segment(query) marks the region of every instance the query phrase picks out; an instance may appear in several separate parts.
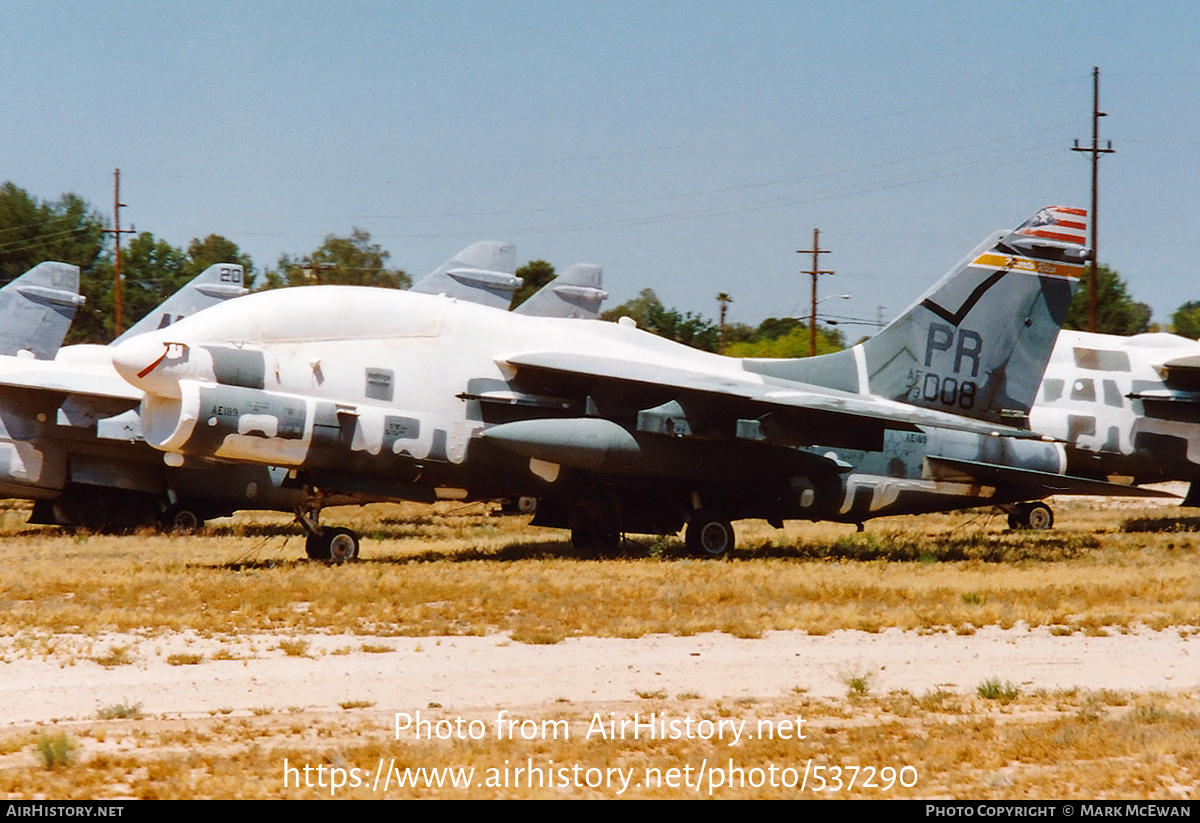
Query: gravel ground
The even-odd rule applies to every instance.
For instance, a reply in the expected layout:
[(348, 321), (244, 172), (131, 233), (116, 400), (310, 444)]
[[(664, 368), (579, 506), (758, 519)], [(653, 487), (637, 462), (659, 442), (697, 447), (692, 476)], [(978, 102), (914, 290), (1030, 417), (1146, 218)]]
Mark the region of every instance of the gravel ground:
[[(772, 632), (757, 640), (712, 633), (688, 637), (653, 636), (637, 639), (571, 638), (553, 645), (525, 645), (505, 636), (412, 638), (312, 635), (302, 656), (286, 654), (279, 642), (297, 638), (268, 635), (221, 640), (182, 634), (151, 637), (109, 635), (99, 639), (55, 634), (52, 649), (13, 648), (12, 641), (0, 641), (0, 722), (7, 725), (89, 718), (108, 705), (140, 703), (145, 713), (163, 716), (205, 716), (219, 709), (249, 710), (254, 708), (328, 710), (347, 700), (372, 701), (378, 709), (405, 711), (435, 704), (463, 708), (531, 706), (563, 699), (581, 703), (632, 699), (636, 692), (692, 693), (707, 699), (778, 696), (800, 687), (815, 696), (845, 695), (849, 677), (868, 675), (872, 693), (903, 689), (915, 695), (937, 688), (967, 694), (990, 677), (1012, 682), (1027, 690), (1079, 687), (1144, 692), (1180, 692), (1200, 689), (1200, 635), (1191, 629), (1145, 630), (1107, 636), (1052, 636), (1047, 629), (984, 628), (971, 635), (839, 631), (820, 637), (798, 632)], [(106, 667), (95, 661), (114, 647), (126, 647), (126, 663)], [(198, 664), (170, 664), (171, 655), (203, 656)], [(213, 659), (218, 652), (236, 659)]]

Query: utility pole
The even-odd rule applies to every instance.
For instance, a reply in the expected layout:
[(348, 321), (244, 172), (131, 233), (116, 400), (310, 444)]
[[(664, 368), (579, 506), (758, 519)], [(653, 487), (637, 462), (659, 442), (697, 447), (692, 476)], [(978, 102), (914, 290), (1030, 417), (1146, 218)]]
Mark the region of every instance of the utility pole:
[(812, 249), (806, 250), (797, 250), (797, 253), (812, 254), (812, 269), (801, 273), (811, 274), (811, 303), (809, 336), (810, 340), (810, 356), (815, 356), (816, 350), (817, 302), (818, 276), (822, 274), (832, 275), (834, 272), (830, 270), (818, 270), (818, 254), (827, 253), (831, 251), (819, 248), (819, 229), (814, 227)]
[(1089, 332), (1097, 332), (1098, 298), (1098, 245), (1097, 236), (1098, 214), (1098, 164), (1099, 154), (1114, 153), (1111, 141), (1107, 142), (1107, 148), (1099, 148), (1098, 128), (1099, 118), (1108, 115), (1099, 109), (1099, 68), (1094, 66), (1093, 77), (1093, 117), (1092, 144), (1090, 148), (1080, 146), (1077, 138), (1074, 142), (1073, 151), (1090, 153), (1092, 170), (1091, 185), (1090, 238), (1090, 253), (1091, 263), (1089, 277)]
[(120, 225), (120, 209), (127, 206), (121, 202), (119, 193), (120, 183), (120, 171), (118, 167), (114, 172), (114, 229), (103, 231), (114, 235), (115, 241), (115, 332), (118, 337), (123, 331), (122, 283), (121, 266), (121, 233), (134, 233), (135, 229), (121, 230)]
[(728, 304), (733, 302), (733, 298), (725, 292), (722, 292), (717, 295), (717, 300), (719, 304), (719, 326), (718, 349), (718, 354), (724, 354), (725, 343), (724, 339), (725, 331), (725, 324)]

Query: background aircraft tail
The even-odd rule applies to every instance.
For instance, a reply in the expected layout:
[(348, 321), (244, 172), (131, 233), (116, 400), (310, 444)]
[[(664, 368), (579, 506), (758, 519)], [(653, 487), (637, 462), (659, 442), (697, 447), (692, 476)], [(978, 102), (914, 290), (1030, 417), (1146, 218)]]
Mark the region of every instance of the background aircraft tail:
[(578, 263), (572, 265), (515, 309), (514, 313), (523, 315), (577, 319), (598, 319), (601, 304), (609, 296), (602, 288), (602, 266)]
[(244, 270), (240, 264), (214, 264), (198, 275), (112, 342), (118, 343), (137, 335), (163, 328), (204, 309), (234, 297), (242, 296), (249, 291), (244, 286)]
[(517, 287), (523, 282), (515, 276), (516, 262), (515, 246), (495, 241), (478, 241), (460, 252), (429, 275), (412, 286), (409, 291), (426, 294), (443, 294), (450, 297), (507, 311)]
[(1088, 221), (1085, 209), (1046, 207), (1013, 231), (996, 233), (967, 256), (920, 299), (880, 333), (854, 348), (826, 356), (795, 360), (745, 360), (745, 369), (763, 374), (906, 402), (911, 404), (1019, 426), (1024, 425), (1088, 253), (1084, 246)]
[(77, 266), (56, 262), (42, 262), (0, 289), (0, 315), (3, 319), (0, 329), (0, 354), (15, 355), (23, 351), (31, 353), (38, 359), (52, 359), (60, 347), (78, 307), (86, 301), (78, 292), (81, 272)]

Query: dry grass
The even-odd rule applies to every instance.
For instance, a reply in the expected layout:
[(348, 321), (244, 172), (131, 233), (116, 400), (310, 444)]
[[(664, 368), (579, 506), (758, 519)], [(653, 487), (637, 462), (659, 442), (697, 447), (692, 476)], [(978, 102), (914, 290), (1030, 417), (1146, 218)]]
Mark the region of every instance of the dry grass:
[[(521, 643), (550, 643), (580, 635), (632, 637), (661, 632), (685, 635), (716, 630), (747, 638), (778, 629), (880, 631), (888, 627), (967, 634), (983, 626), (1045, 625), (1055, 634), (1111, 634), (1140, 626), (1195, 634), (1200, 621), (1200, 535), (1170, 507), (1094, 510), (1091, 503), (1056, 505), (1057, 527), (1047, 534), (1009, 533), (1002, 517), (973, 513), (897, 519), (871, 524), (863, 535), (838, 524), (792, 524), (779, 533), (762, 524), (739, 524), (739, 547), (732, 562), (690, 561), (675, 537), (632, 544), (623, 560), (579, 560), (560, 532), (528, 528), (522, 518), (485, 516), (478, 508), (379, 506), (328, 512), (324, 520), (363, 531), (363, 561), (336, 567), (302, 560), (303, 543), (284, 516), (243, 515), (197, 536), (73, 536), (24, 524), (22, 506), (0, 507), (0, 534), (9, 552), (0, 580), (0, 630), (6, 657), (76, 657), (113, 667), (136, 662), (127, 647), (104, 647), (103, 633), (124, 632), (146, 637), (189, 630), (209, 639), (269, 634), (250, 654), (308, 656), (304, 633), (437, 636), (505, 632)], [(96, 718), (7, 731), (0, 743), (0, 793), (10, 797), (322, 797), (330, 789), (283, 787), (283, 763), (372, 768), (381, 762), (413, 767), (578, 764), (586, 768), (682, 769), (733, 760), (743, 769), (821, 765), (914, 767), (917, 786), (832, 792), (834, 797), (1079, 798), (1167, 798), (1200, 796), (1200, 725), (1197, 694), (1143, 695), (1086, 688), (1053, 694), (1012, 692), (996, 677), (997, 695), (945, 692), (879, 694), (848, 671), (845, 699), (811, 698), (798, 688), (783, 696), (729, 704), (653, 689), (621, 705), (548, 704), (527, 713), (585, 729), (594, 711), (624, 717), (652, 711), (679, 717), (762, 720), (805, 717), (807, 740), (747, 740), (735, 748), (703, 740), (416, 742), (393, 740), (391, 714), (354, 699), (332, 714), (223, 708), (186, 720), (141, 716), (139, 706), (109, 707)], [(391, 789), (388, 797), (612, 797), (611, 789), (498, 789)], [(725, 787), (714, 792), (721, 797), (796, 797), (796, 790)], [(641, 788), (634, 797), (693, 797), (687, 788)], [(225, 649), (179, 663), (244, 659)], [(430, 705), (428, 717), (455, 717), (461, 710)], [(338, 796), (382, 797), (359, 786)], [(382, 655), (390, 646), (346, 646)]]
[[(808, 761), (826, 768), (828, 791), (816, 791), (813, 777), (805, 790), (725, 785), (711, 790), (715, 797), (951, 797), (963, 799), (1063, 799), (1193, 798), (1200, 794), (1200, 717), (1194, 696), (1123, 696), (1124, 705), (1112, 706), (1113, 696), (1079, 691), (1021, 696), (1002, 708), (978, 695), (930, 695), (917, 699), (905, 693), (840, 699), (819, 699), (796, 696), (742, 703), (642, 701), (603, 706), (602, 719), (629, 719), (652, 710), (669, 717), (746, 722), (748, 730), (803, 718), (803, 737), (761, 734), (730, 747), (728, 741), (691, 739), (626, 740), (585, 739), (596, 710), (556, 704), (526, 716), (535, 721), (567, 721), (570, 737), (475, 742), (394, 740), (391, 715), (349, 702), (357, 711), (304, 716), (300, 721), (283, 714), (191, 720), (138, 720), (80, 723), (65, 729), (16, 731), (0, 749), (0, 791), (9, 797), (111, 798), (329, 797), (329, 767), (474, 767), (481, 783), (490, 769), (508, 770), (509, 786), (452, 788), (347, 786), (336, 791), (338, 797), (615, 797), (617, 790), (604, 787), (533, 788), (513, 786), (513, 769), (522, 765), (632, 770), (643, 784), (648, 770), (691, 769), (693, 786), (700, 765), (742, 768), (747, 783), (775, 768), (803, 771)], [(625, 797), (652, 798), (709, 796), (707, 773), (699, 791), (683, 787), (632, 785)], [(876, 785), (832, 790), (832, 766), (841, 766), (847, 782), (851, 767), (874, 768)], [(312, 787), (283, 786), (285, 759), (290, 767), (312, 765)], [(916, 784), (883, 789), (878, 775), (888, 767), (911, 767), (905, 780)], [(429, 709), (422, 714), (433, 721), (461, 716), (454, 710)], [(316, 765), (325, 768), (326, 787), (317, 787)], [(490, 723), (491, 713), (461, 715)]]
[(167, 663), (174, 666), (191, 665), (198, 665), (203, 662), (204, 656), (201, 654), (177, 653), (168, 656)]
[[(579, 560), (561, 532), (526, 527), (523, 518), (485, 516), (478, 507), (459, 514), (415, 506), (380, 506), (330, 511), (325, 520), (358, 527), (365, 535), (362, 561), (335, 568), (301, 559), (302, 542), (284, 516), (245, 515), (198, 536), (72, 536), (19, 523), (20, 510), (0, 510), (0, 533), (11, 552), (0, 582), (0, 632), (11, 634), (191, 631), (202, 633), (346, 631), (377, 636), (509, 633), (522, 643), (551, 643), (576, 635), (633, 637), (662, 632), (684, 635), (713, 631), (754, 638), (769, 630), (803, 629), (818, 635), (839, 629), (881, 630), (887, 627), (969, 633), (982, 626), (1050, 626), (1056, 634), (1101, 634), (1143, 624), (1153, 629), (1200, 625), (1200, 535), (1186, 531), (1121, 530), (1125, 518), (1173, 530), (1175, 509), (1148, 507), (1115, 514), (1086, 506), (1058, 505), (1058, 527), (1044, 534), (1010, 532), (999, 517), (968, 513), (877, 521), (861, 534), (842, 524), (792, 524), (779, 533), (760, 523), (739, 524), (739, 548), (732, 563), (689, 560), (677, 538), (657, 541), (659, 557), (646, 556), (647, 545), (629, 544), (626, 560)], [(129, 662), (112, 650), (93, 659), (108, 666)]]

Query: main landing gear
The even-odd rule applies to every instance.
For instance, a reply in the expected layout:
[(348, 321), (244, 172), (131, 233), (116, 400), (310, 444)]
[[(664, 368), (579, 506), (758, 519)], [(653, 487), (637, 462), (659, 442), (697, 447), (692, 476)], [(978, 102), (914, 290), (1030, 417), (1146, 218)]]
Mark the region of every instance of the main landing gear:
[(204, 521), (197, 512), (190, 508), (180, 505), (172, 505), (165, 510), (159, 519), (159, 525), (162, 531), (175, 534), (195, 534), (203, 527)]
[(1043, 530), (1050, 529), (1054, 522), (1054, 516), (1050, 507), (1042, 502), (1028, 502), (1015, 504), (1005, 509), (1008, 513), (1008, 527), (1015, 530)]
[(307, 533), (305, 548), (308, 558), (316, 560), (330, 560), (338, 564), (358, 558), (360, 536), (352, 530), (338, 527), (322, 527), (319, 523), (320, 506), (310, 503), (297, 509), (296, 514), (297, 520)]
[(685, 537), (685, 545), (690, 555), (710, 559), (718, 559), (726, 557), (732, 550), (734, 545), (734, 531), (730, 522), (718, 513), (701, 510), (694, 513), (686, 528)]

